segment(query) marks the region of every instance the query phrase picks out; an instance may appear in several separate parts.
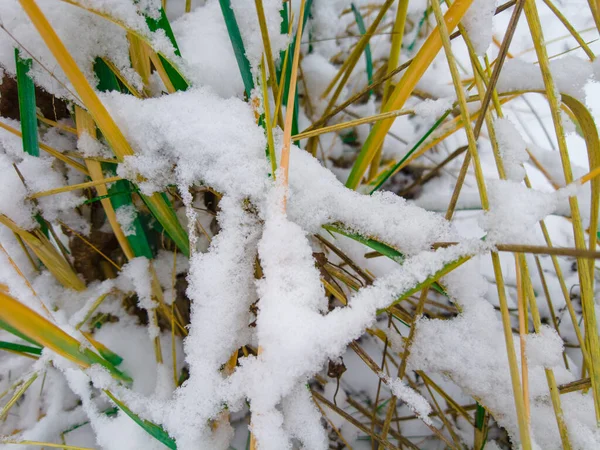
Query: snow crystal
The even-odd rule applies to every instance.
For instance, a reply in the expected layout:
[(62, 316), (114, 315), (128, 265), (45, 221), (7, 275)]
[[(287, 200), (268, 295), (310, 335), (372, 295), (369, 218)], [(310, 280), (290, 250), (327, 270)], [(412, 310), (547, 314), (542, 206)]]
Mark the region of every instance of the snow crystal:
[(494, 121), (494, 127), (499, 149), (504, 165), (505, 172), (508, 179), (518, 182), (523, 181), (526, 173), (522, 164), (529, 160), (526, 144), (515, 127), (508, 119), (499, 118)]

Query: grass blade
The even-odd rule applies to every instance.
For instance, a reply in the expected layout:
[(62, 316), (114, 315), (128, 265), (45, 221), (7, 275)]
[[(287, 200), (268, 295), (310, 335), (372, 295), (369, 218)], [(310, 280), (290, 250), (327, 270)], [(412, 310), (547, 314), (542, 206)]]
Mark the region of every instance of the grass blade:
[(234, 12), (231, 6), (230, 0), (219, 0), (220, 5), (227, 29), (233, 48), (245, 89), (247, 98), (250, 98), (253, 89), (255, 85), (248, 59), (247, 59), (244, 45)]
[(124, 403), (119, 400), (109, 391), (104, 391), (107, 396), (128, 416), (149, 434), (169, 448), (173, 450), (177, 449), (176, 443), (163, 428), (147, 420), (142, 419), (127, 407)]
[[(369, 85), (373, 84), (373, 71), (372, 56), (370, 46), (371, 45), (367, 42), (364, 50), (366, 62), (366, 69), (368, 81)], [(366, 30), (363, 18), (360, 12), (352, 2), (351, 7), (354, 14), (358, 29), (361, 35), (366, 35)], [(369, 90), (369, 95), (373, 94), (373, 90)]]
[[(289, 99), (289, 94), (290, 84), (292, 77), (292, 64), (287, 64), (285, 68), (285, 73), (279, 75), (279, 86), (283, 91), (282, 104), (287, 107)], [(302, 39), (302, 35), (304, 32), (310, 13), (312, 5), (312, 0), (307, 0), (305, 6), (304, 13), (302, 19), (302, 24), (301, 35), (296, 34), (289, 45), (287, 52), (289, 55), (293, 55), (297, 39)], [(298, 121), (299, 111), (298, 93), (296, 88), (294, 95), (292, 126), (291, 131), (293, 136), (299, 133)], [(287, 16), (287, 3), (284, 3), (282, 10), (282, 17), (284, 17), (282, 24), (282, 33), (287, 33), (288, 31), (289, 24)], [(295, 145), (299, 145), (299, 142), (295, 141)]]
[(36, 230), (32, 232), (27, 231), (19, 227), (10, 219), (4, 215), (0, 215), (0, 223), (6, 226), (19, 236), (35, 254), (45, 266), (63, 286), (80, 291), (87, 289), (85, 285), (62, 255), (60, 254), (41, 230)]
[(383, 174), (378, 180), (373, 180), (377, 183), (370, 193), (372, 194), (381, 188), (382, 185), (392, 176), (397, 172), (402, 165), (421, 145), (443, 122), (448, 115), (450, 114), (451, 110), (447, 110), (432, 126), (415, 144), (401, 159), (401, 160)]
[(25, 152), (33, 156), (39, 157), (38, 133), (36, 111), (36, 104), (35, 87), (33, 81), (29, 75), (32, 63), (32, 59), (24, 59), (20, 57), (19, 50), (15, 48), (15, 57), (17, 77), (17, 82), (19, 109), (21, 124), (22, 138), (23, 148)]
[(41, 355), (42, 348), (29, 346), (4, 341), (0, 341), (0, 349), (4, 350), (8, 350), (13, 352), (33, 354), (34, 355)]

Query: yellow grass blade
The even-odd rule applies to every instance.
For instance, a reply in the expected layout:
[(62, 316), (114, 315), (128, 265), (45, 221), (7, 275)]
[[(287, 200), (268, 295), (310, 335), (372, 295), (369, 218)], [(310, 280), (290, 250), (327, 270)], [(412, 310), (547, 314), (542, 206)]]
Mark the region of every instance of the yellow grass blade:
[[(283, 141), (283, 147), (281, 153), (281, 159), (280, 163), (281, 173), (281, 184), (287, 190), (289, 167), (289, 162), (291, 138), (293, 114), (299, 62), (304, 12), (306, 0), (302, 0), (298, 23), (297, 36), (292, 63), (291, 77), (290, 82), (288, 96), (288, 104), (286, 110)], [(284, 194), (283, 207), (285, 211), (286, 199), (287, 195)]]
[[(30, 199), (35, 199), (39, 198), (72, 191), (92, 187), (98, 187), (110, 183), (121, 180), (123, 178), (117, 176), (107, 178), (97, 179), (93, 181), (70, 185), (65, 186), (45, 191), (42, 191), (34, 193), (29, 196)], [(105, 195), (104, 193), (99, 195)]]
[[(117, 219), (115, 211), (109, 198), (104, 198), (100, 200), (110, 225), (124, 253), (128, 260), (133, 259), (134, 255), (131, 246), (124, 233)], [(96, 139), (96, 127), (91, 115), (78, 106), (75, 111), (78, 137), (86, 133), (94, 139)], [(96, 189), (99, 196), (105, 197), (109, 194), (106, 185), (109, 179), (105, 179), (103, 173), (101, 163), (94, 161), (90, 161), (86, 160), (86, 164), (93, 182), (96, 183)], [(110, 177), (114, 179), (120, 177)]]

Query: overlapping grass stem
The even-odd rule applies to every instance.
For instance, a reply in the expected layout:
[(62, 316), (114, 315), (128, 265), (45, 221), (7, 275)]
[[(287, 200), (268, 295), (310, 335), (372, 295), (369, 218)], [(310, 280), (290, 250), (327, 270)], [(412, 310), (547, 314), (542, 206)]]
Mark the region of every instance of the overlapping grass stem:
[[(486, 218), (495, 208), (491, 183), (513, 183), (498, 124), (521, 98), (539, 94), (550, 114), (554, 134), (544, 130), (557, 148), (561, 166), (549, 168), (528, 143), (529, 160), (517, 185), (532, 191), (539, 178), (558, 191), (557, 167), (567, 187), (569, 211), (557, 219), (570, 222), (572, 247), (555, 247), (562, 239), (543, 217), (535, 224), (545, 245), (488, 241), (491, 232), (472, 242), (430, 242), (416, 255), (370, 230), (372, 216), (361, 227), (336, 219), (305, 233), (328, 305), (321, 316), (357, 308), (354, 295), (379, 289), (380, 268), (403, 270), (421, 255), (453, 254), (441, 264), (424, 267), (383, 305), (372, 308), (373, 319), (360, 338), (345, 341), (346, 360), (333, 358), (321, 371), (303, 377), (311, 407), (317, 409), (329, 434), (330, 448), (354, 448), (350, 429), (357, 430), (373, 449), (423, 448), (484, 449), (492, 439), (503, 448), (536, 449), (536, 387), (530, 383), (537, 364), (531, 360), (528, 344), (551, 328), (563, 346), (561, 367), (542, 366), (547, 388), (543, 400), (553, 414), (557, 448), (576, 448), (578, 430), (568, 416), (566, 394), (578, 395), (594, 404), (596, 426), (600, 428), (600, 340), (597, 321), (600, 189), (600, 140), (594, 116), (584, 101), (560, 84), (550, 54), (537, 5), (545, 5), (591, 65), (596, 59), (594, 41), (570, 22), (558, 1), (514, 0), (498, 6), (494, 14), (507, 14), (507, 25), (493, 49), (479, 55), (465, 16), (485, 0), (430, 0), (417, 19), (410, 0), (348, 1), (348, 36), (335, 36), (341, 51), (331, 57), (328, 80), (302, 69), (314, 48), (314, 14), (325, 6), (311, 0), (284, 1), (276, 18), (270, 0), (254, 0), (256, 42), (248, 42), (249, 18), (237, 16), (238, 0), (218, 0), (223, 28), (243, 86), (240, 105), (252, 111), (259, 131), (264, 133), (265, 189), (277, 187), (280, 227), (294, 218), (294, 151), (307, 151), (342, 178), (346, 188), (381, 200), (385, 188), (419, 202), (419, 190), (433, 191), (437, 179), (451, 179), (448, 194), (435, 199), (447, 222), (459, 223), (467, 190), (477, 196), (474, 209)], [(40, 62), (25, 48), (15, 49), (14, 61), (20, 130), (2, 118), (0, 132), (20, 137), (25, 158), (50, 158), (69, 184), (32, 193), (17, 164), (13, 167), (24, 185), (37, 225), (27, 230), (6, 214), (0, 214), (0, 225), (11, 231), (18, 245), (0, 248), (16, 279), (0, 283), (0, 352), (34, 363), (1, 393), (0, 422), (21, 406), (51, 367), (83, 370), (92, 379), (95, 365), (111, 380), (95, 390), (114, 408), (101, 413), (102, 420), (118, 412), (166, 448), (178, 449), (178, 441), (158, 412), (149, 415), (125, 368), (129, 362), (98, 339), (97, 330), (116, 319), (102, 307), (109, 301), (133, 322), (149, 328), (158, 376), (167, 373), (171, 390), (185, 387), (194, 363), (178, 353), (196, 314), (211, 314), (212, 309), (192, 303), (184, 279), (179, 257), (196, 263), (211, 251), (220, 226), (222, 193), (200, 180), (190, 187), (171, 184), (148, 196), (140, 186), (148, 179), (117, 174), (117, 166), (136, 156), (137, 147), (127, 137), (127, 126), (110, 113), (100, 92), (130, 95), (144, 102), (163, 95), (186, 95), (202, 87), (184, 75), (191, 73), (167, 15), (177, 2), (183, 14), (197, 14), (190, 0), (163, 0), (153, 13), (138, 11), (144, 31), (92, 2), (58, 0), (121, 29), (129, 49), (125, 70), (106, 54), (93, 56), (92, 65), (96, 80), (91, 80), (35, 0), (17, 0), (74, 91), (70, 99), (51, 98), (69, 105), (71, 117), (43, 117), (31, 68)], [(410, 364), (423, 322), (440, 321), (447, 325), (468, 316), (446, 277), (485, 258), (491, 262), (487, 282), (492, 288), (501, 350), (503, 375), (512, 395), (507, 408), (446, 372), (415, 368)], [(249, 295), (249, 340), (219, 363), (220, 382), (264, 358), (263, 342), (252, 329), (260, 325), (261, 297), (268, 277), (263, 270), (262, 243), (252, 253), (253, 280), (260, 287)], [(499, 91), (500, 80), (514, 56), (509, 50), (523, 14), (542, 85)], [(246, 449), (269, 448), (257, 425), (264, 421), (248, 396), (249, 411), (239, 420), (225, 401), (204, 424), (214, 434), (227, 434), (230, 426), (248, 426)], [(422, 86), (427, 74), (441, 66), (453, 99), (407, 136), (397, 136), (396, 121), (424, 116), (422, 105), (437, 98)], [(63, 220), (46, 221), (40, 203), (74, 191), (86, 197), (76, 209), (91, 230), (88, 234), (75, 230)], [(113, 154), (102, 157), (62, 151), (43, 141), (46, 130), (107, 146)], [(567, 138), (566, 118), (573, 121), (587, 153), (587, 174), (575, 173)], [(33, 289), (45, 284), (27, 279), (45, 271), (68, 293), (88, 299), (76, 308), (54, 294)], [(62, 443), (34, 441), (17, 428), (0, 443), (71, 449), (87, 448), (68, 444), (64, 437), (87, 421), (61, 432)], [(148, 302), (143, 302), (143, 287), (122, 288), (128, 265), (146, 259)], [(262, 227), (272, 219), (248, 196), (239, 201), (241, 211)], [(375, 396), (354, 388), (348, 370), (358, 379), (370, 380)], [(590, 0), (588, 14), (600, 33), (600, 5)], [(427, 418), (421, 413), (405, 390), (424, 400), (431, 410)], [(563, 262), (570, 257), (577, 272), (577, 294)], [(290, 39), (283, 46), (273, 33), (273, 20), (281, 18), (281, 33)], [(402, 152), (390, 152), (391, 139), (407, 138)], [(98, 266), (94, 277), (84, 270), (86, 259)], [(410, 179), (402, 188), (389, 187), (403, 175)], [(206, 237), (206, 249), (197, 243), (196, 229)], [(331, 149), (341, 142), (342, 153), (330, 158)], [(581, 205), (582, 191), (589, 192), (590, 205)], [(257, 41), (262, 52), (258, 60), (251, 52)], [(187, 210), (188, 232), (178, 213)], [(79, 308), (77, 323), (65, 316)], [(165, 276), (165, 253), (172, 266)], [(354, 40), (348, 47), (339, 43), (346, 37)], [(161, 334), (171, 338), (168, 351)], [(130, 213), (127, 225), (119, 214)], [(98, 226), (97, 214), (107, 226)]]

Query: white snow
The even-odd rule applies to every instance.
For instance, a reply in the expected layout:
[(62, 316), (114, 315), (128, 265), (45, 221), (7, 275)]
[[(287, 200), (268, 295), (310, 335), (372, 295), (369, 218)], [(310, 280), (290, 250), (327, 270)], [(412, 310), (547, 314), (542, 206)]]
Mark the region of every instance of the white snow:
[(499, 118), (494, 121), (494, 128), (499, 149), (504, 165), (505, 172), (508, 179), (517, 182), (523, 181), (526, 173), (522, 165), (530, 159), (527, 153), (527, 147), (525, 142), (513, 124), (507, 119)]
[(117, 220), (122, 229), (125, 236), (135, 236), (136, 234), (135, 224), (134, 223), (137, 217), (137, 210), (133, 204), (121, 206), (115, 210)]
[(477, 55), (482, 57), (491, 45), (494, 30), (493, 23), (494, 15), (497, 4), (497, 0), (474, 0), (466, 13), (463, 17), (461, 21), (465, 28)]

